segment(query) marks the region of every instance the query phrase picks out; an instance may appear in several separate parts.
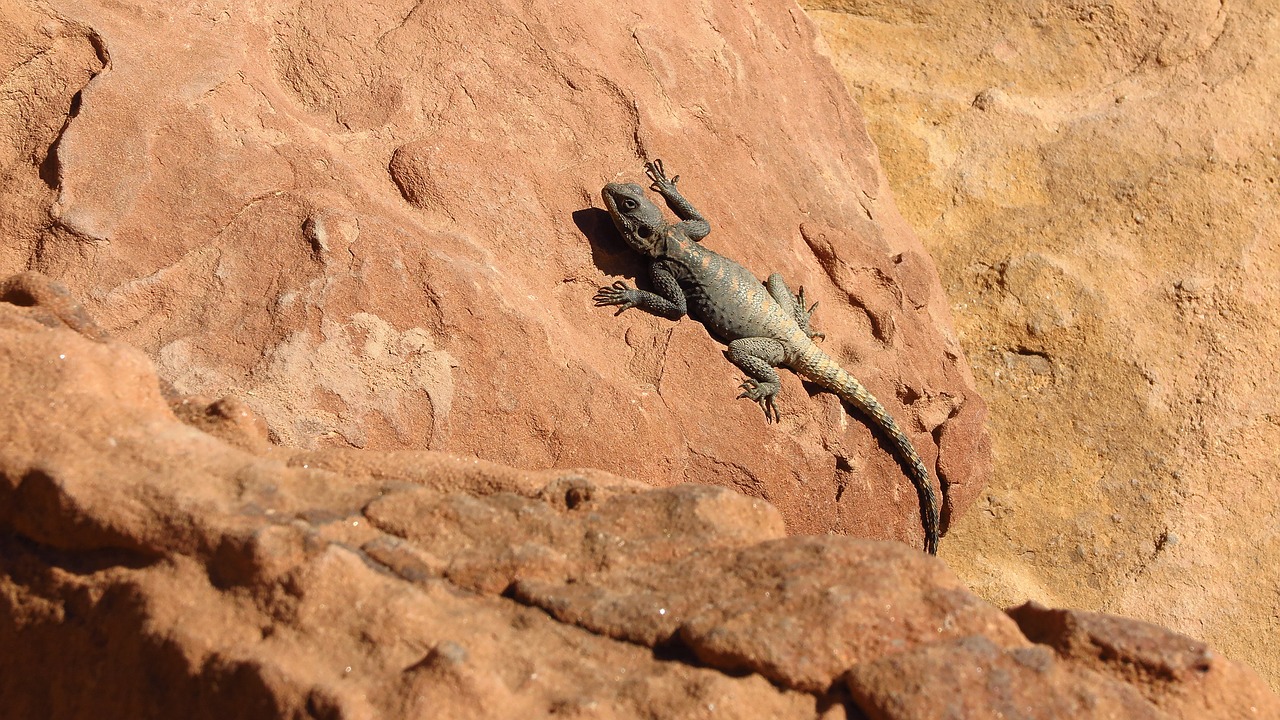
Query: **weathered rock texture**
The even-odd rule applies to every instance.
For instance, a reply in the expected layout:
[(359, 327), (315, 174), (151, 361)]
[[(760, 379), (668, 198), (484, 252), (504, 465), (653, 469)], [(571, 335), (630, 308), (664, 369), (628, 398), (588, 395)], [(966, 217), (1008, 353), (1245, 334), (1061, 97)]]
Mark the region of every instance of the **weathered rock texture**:
[(899, 544), (838, 537), (787, 537), (780, 513), (768, 503), (719, 487), (688, 485), (654, 489), (596, 471), (523, 471), (435, 452), (285, 449), (266, 442), (263, 426), (233, 401), (206, 403), (165, 393), (146, 355), (102, 333), (64, 291), (29, 273), (0, 287), (0, 548), (0, 706), (14, 718), (153, 718), (692, 717), (841, 718), (1063, 717), (1176, 718), (1280, 717), (1280, 701), (1256, 676), (1185, 637), (1118, 618), (1026, 607), (1007, 615), (968, 592), (942, 562)]
[(785, 379), (782, 425), (767, 426), (757, 406), (735, 398), (741, 377), (700, 325), (592, 307), (596, 286), (643, 272), (596, 204), (605, 181), (640, 178), (642, 158), (663, 157), (715, 227), (708, 243), (764, 276), (776, 270), (823, 302), (816, 322), (827, 334), (826, 348), (879, 395), (941, 479), (947, 523), (971, 503), (991, 471), (984, 405), (973, 388), (933, 265), (895, 208), (860, 115), (818, 45), (815, 28), (799, 8), (779, 1), (746, 7), (722, 0), (694, 8), (663, 2), (566, 6), (552, 2), (159, 1), (56, 0), (2, 4), (4, 218), (0, 272), (34, 268), (66, 282), (110, 332), (144, 350), (177, 391), (214, 397), (234, 394), (268, 423), (275, 441), (296, 448), (441, 449), (522, 467), (593, 466), (665, 486), (694, 479), (737, 488), (777, 505), (790, 531), (895, 538), (921, 545), (916, 493), (889, 451), (830, 394), (811, 395), (797, 378)]
[(1280, 516), (1275, 499), (1280, 462), (1280, 169), (1275, 119), (1280, 115), (1280, 6), (1269, 0), (1186, 0), (1036, 3), (1019, 0), (840, 2), (808, 3), (866, 114), (904, 212), (938, 261), (966, 351), (984, 395), (992, 401), (997, 474), (974, 517), (942, 553), (979, 594), (1004, 605), (1032, 598), (1048, 604), (1098, 609), (1141, 617), (1209, 641), (1234, 658), (1248, 661), (1280, 688)]

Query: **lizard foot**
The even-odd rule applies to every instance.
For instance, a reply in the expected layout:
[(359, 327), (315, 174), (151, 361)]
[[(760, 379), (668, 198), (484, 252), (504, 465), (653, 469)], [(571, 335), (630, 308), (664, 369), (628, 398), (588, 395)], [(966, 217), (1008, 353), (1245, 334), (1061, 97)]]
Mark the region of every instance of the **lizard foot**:
[(819, 303), (815, 301), (807, 310), (805, 309), (806, 301), (804, 288), (800, 287), (798, 292), (795, 296), (796, 320), (804, 332), (812, 339), (825, 339), (825, 334), (811, 329), (810, 322), (812, 315)]
[(623, 281), (616, 281), (610, 286), (600, 287), (593, 299), (597, 307), (616, 305), (620, 306), (615, 316), (619, 315), (626, 310), (636, 306), (636, 291)]
[(665, 170), (661, 159), (656, 159), (645, 164), (645, 168), (646, 174), (652, 181), (650, 189), (661, 194), (665, 197), (671, 192), (675, 192), (675, 186), (679, 179), (679, 174), (668, 179), (665, 174)]
[(780, 389), (780, 384), (775, 382), (762, 382), (748, 377), (740, 386), (743, 391), (737, 399), (748, 399), (756, 402), (763, 408), (767, 423), (780, 422), (780, 415), (775, 402), (776, 396)]

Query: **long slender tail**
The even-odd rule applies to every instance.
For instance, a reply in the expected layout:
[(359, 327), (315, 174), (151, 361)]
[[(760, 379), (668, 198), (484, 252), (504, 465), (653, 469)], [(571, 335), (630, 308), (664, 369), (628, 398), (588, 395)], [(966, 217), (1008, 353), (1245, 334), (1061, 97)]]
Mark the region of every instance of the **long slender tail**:
[(883, 406), (859, 381), (841, 367), (813, 343), (809, 341), (808, 346), (793, 365), (796, 372), (828, 389), (863, 413), (872, 421), (873, 427), (889, 440), (897, 451), (898, 460), (913, 483), (917, 492), (925, 538), (925, 552), (936, 554), (939, 537), (939, 510), (929, 471), (912, 444)]

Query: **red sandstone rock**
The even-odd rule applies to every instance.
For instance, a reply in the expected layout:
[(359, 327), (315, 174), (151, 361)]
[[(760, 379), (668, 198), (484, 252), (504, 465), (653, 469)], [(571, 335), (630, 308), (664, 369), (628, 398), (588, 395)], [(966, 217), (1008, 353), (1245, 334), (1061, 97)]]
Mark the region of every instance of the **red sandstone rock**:
[(1009, 610), (1009, 614), (1032, 641), (1052, 647), (1064, 662), (1134, 685), (1152, 703), (1173, 717), (1236, 718), (1254, 718), (1277, 713), (1273, 694), (1261, 678), (1246, 666), (1228, 661), (1203, 643), (1150, 623), (1092, 612), (1048, 609), (1033, 602)]
[(1088, 671), (1073, 672), (1043, 647), (1002, 648), (983, 637), (972, 636), (911, 650), (853, 668), (847, 679), (854, 701), (870, 720), (923, 720), (951, 718), (1024, 718), (1028, 720), (1055, 720), (1059, 718), (1095, 718), (1099, 720), (1165, 720), (1171, 717), (1155, 709), (1136, 689)]
[[(745, 548), (714, 548), (712, 543), (696, 543), (694, 551), (647, 566), (630, 563), (608, 563), (606, 570), (573, 573), (564, 578), (521, 577), (512, 596), (545, 609), (557, 618), (614, 637), (652, 645), (674, 642), (687, 647), (697, 658), (711, 667), (759, 673), (782, 685), (819, 693), (830, 687), (849, 666), (908, 647), (978, 633), (1010, 647), (1026, 643), (1011, 622), (962, 588), (940, 564), (904, 548), (838, 538), (790, 538), (757, 543)], [(688, 584), (686, 578), (711, 575), (716, 582)]]
[[(1010, 686), (978, 681), (958, 660), (1017, 676), (1036, 713), (1105, 706), (1194, 718), (1234, 712), (1276, 717), (1276, 699), (1245, 670), (1225, 661), (1152, 685), (1064, 642), (1050, 663), (998, 612), (969, 595), (935, 560), (848, 539), (782, 539), (785, 530), (918, 539), (915, 499), (891, 457), (828, 396), (810, 397), (788, 376), (782, 427), (766, 428), (750, 404), (732, 401), (735, 373), (700, 327), (590, 308), (594, 285), (639, 269), (590, 206), (604, 180), (637, 172), (640, 158), (664, 155), (716, 227), (708, 242), (763, 274), (776, 269), (825, 302), (818, 318), (829, 348), (883, 399), (941, 474), (950, 520), (971, 502), (989, 473), (984, 404), (975, 395), (930, 261), (896, 212), (858, 113), (814, 47), (814, 30), (794, 7), (646, 4), (578, 17), (558, 4), (258, 4), (253, 7), (54, 0), (39, 7), (0, 6), (0, 234), (0, 273), (35, 267), (69, 282), (103, 324), (35, 274), (9, 280), (0, 296), (0, 707), (18, 717), (376, 717), (542, 715), (777, 717), (897, 712), (1000, 707)], [(1185, 638), (1136, 631), (1105, 617), (1079, 636), (1160, 668), (1189, 646)], [(651, 490), (597, 471), (530, 471), (407, 448), (443, 449), (523, 466), (599, 465), (662, 486), (696, 478), (742, 489), (780, 507), (701, 487)], [(855, 604), (889, 597), (901, 615)]]
[(595, 308), (595, 287), (643, 270), (595, 207), (605, 181), (639, 178), (643, 158), (664, 157), (714, 227), (707, 244), (740, 260), (762, 278), (776, 270), (822, 303), (817, 319), (827, 350), (864, 381), (901, 423), (946, 490), (944, 524), (967, 508), (990, 472), (985, 406), (973, 389), (931, 261), (894, 207), (861, 117), (824, 57), (811, 23), (795, 5), (715, 3), (695, 8), (656, 2), (595, 8), (554, 3), (283, 3), (183, 6), (151, 1), (52, 0), (42, 11), (5, 8), (0, 60), (33, 70), (12, 76), (19, 108), (0, 111), (15, 139), (0, 187), (14, 210), (2, 220), (18, 243), (0, 253), (0, 274), (34, 267), (67, 283), (110, 333), (144, 350), (177, 392), (211, 399), (233, 394), (270, 426), (273, 441), (295, 448), (438, 449), (528, 468), (592, 466), (664, 486), (693, 480), (739, 489), (778, 506), (789, 530), (922, 542), (916, 494), (891, 453), (830, 394), (813, 395), (789, 373), (784, 379), (781, 426), (767, 426), (757, 406), (735, 399), (740, 374), (700, 325)]
[[(1033, 718), (1085, 711), (1134, 717), (1231, 717), (1229, 698), (1246, 699), (1258, 717), (1280, 717), (1280, 701), (1245, 670), (1217, 658), (1205, 680), (1203, 647), (1185, 638), (1113, 618), (1022, 609), (1010, 617), (967, 592), (940, 561), (897, 544), (834, 537), (788, 538), (773, 506), (722, 488), (686, 485), (655, 489), (597, 471), (522, 471), (431, 451), (288, 450), (263, 441), (261, 425), (234, 402), (169, 399), (145, 355), (101, 333), (64, 290), (33, 273), (15, 281), (35, 303), (0, 303), (0, 517), (0, 707), (20, 718), (279, 717), (359, 718), (600, 716), (725, 717), (952, 717), (1015, 709)], [(1172, 669), (1158, 678), (1115, 672), (1126, 666)], [(1024, 638), (1013, 619), (1061, 656)]]

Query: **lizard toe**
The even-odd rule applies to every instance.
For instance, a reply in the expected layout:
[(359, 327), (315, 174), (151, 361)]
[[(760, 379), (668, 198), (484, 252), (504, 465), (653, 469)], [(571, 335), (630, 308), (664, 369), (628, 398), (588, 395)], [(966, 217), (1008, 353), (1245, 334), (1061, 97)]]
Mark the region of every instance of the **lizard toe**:
[(780, 414), (775, 403), (773, 395), (769, 395), (762, 398), (761, 403), (764, 408), (767, 423), (776, 423), (780, 422)]

